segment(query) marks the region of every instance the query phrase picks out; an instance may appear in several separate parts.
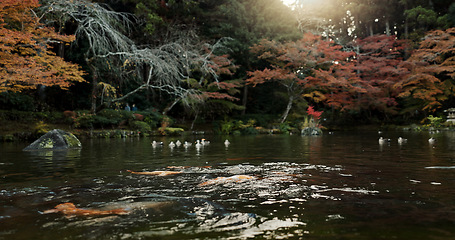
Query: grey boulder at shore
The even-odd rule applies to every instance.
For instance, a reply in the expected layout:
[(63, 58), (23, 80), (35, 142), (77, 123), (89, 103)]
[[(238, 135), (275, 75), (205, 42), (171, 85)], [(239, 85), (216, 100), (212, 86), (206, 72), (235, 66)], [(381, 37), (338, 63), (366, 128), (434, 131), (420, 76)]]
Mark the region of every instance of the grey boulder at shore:
[(58, 129), (54, 129), (45, 134), (25, 148), (23, 149), (24, 151), (43, 150), (57, 150), (74, 149), (78, 149), (82, 148), (82, 145), (78, 138), (71, 133)]

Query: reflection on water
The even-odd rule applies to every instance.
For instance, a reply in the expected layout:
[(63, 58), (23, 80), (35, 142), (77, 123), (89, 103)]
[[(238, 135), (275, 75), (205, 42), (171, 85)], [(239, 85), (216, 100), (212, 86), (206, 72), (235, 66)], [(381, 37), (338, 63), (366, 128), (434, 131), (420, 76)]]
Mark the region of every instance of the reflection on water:
[[(40, 151), (8, 152), (2, 155), (0, 166), (3, 165), (0, 171), (2, 178), (0, 181), (9, 182), (13, 182), (25, 180), (30, 181), (43, 178), (59, 177), (71, 172), (74, 172), (76, 168), (75, 164), (80, 157), (81, 150), (77, 150), (64, 150), (52, 151), (46, 150)], [(27, 162), (22, 160), (27, 159)]]
[[(194, 147), (196, 138), (160, 138), (155, 141), (163, 141), (163, 145), (151, 146), (151, 139), (123, 139), (89, 140), (83, 142), (83, 149), (77, 151), (21, 152), (22, 146), (7, 143), (0, 146), (0, 239), (156, 239), (246, 239), (250, 238), (267, 239), (447, 239), (455, 234), (454, 189), (454, 155), (455, 133), (449, 132), (432, 134), (438, 141), (434, 144), (428, 144), (429, 133), (385, 132), (383, 136), (392, 140), (386, 144), (378, 144), (378, 132), (337, 132), (332, 135), (313, 137), (270, 135), (248, 136), (228, 136), (229, 146), (224, 145), (226, 137), (212, 136), (211, 144), (198, 148)], [(108, 211), (114, 209), (124, 209), (128, 214), (78, 215), (47, 211), (62, 203), (71, 203), (84, 211)], [(176, 146), (171, 148), (168, 144), (178, 140), (192, 142), (192, 146)], [(401, 144), (396, 141), (400, 135), (409, 141)], [(158, 174), (154, 171), (171, 172), (175, 174)]]

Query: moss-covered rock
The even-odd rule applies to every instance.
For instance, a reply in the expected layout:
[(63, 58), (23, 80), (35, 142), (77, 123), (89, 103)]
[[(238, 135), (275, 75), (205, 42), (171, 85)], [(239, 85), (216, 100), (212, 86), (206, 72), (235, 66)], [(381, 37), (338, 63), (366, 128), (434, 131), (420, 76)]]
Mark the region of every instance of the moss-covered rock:
[(322, 135), (322, 130), (320, 128), (314, 127), (307, 127), (301, 130), (301, 134), (305, 136), (309, 136)]
[(50, 131), (42, 136), (24, 149), (24, 151), (39, 150), (53, 150), (74, 149), (79, 149), (82, 147), (81, 143), (78, 138), (71, 133), (59, 129), (55, 129)]

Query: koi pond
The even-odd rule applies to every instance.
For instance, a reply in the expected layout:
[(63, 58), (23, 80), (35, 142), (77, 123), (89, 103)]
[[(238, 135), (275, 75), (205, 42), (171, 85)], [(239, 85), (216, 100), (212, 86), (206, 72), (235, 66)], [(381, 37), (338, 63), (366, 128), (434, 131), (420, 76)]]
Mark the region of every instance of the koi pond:
[[(138, 138), (82, 140), (83, 149), (67, 151), (23, 152), (26, 143), (0, 143), (0, 239), (225, 239), (447, 239), (455, 237), (455, 132), (430, 133), (426, 132), (398, 132), (346, 131), (314, 137), (294, 135), (214, 136), (198, 136), (155, 138)], [(193, 142), (192, 146), (176, 146), (172, 148), (167, 144), (178, 140)], [(195, 141), (202, 138), (210, 139), (210, 144), (196, 149)], [(392, 139), (384, 144), (377, 143), (380, 136)], [(152, 146), (152, 140), (162, 141), (164, 145)], [(406, 138), (408, 142), (398, 143), (398, 136)], [(433, 136), (437, 141), (432, 144), (427, 140)], [(231, 142), (227, 147), (223, 142), (227, 139)]]

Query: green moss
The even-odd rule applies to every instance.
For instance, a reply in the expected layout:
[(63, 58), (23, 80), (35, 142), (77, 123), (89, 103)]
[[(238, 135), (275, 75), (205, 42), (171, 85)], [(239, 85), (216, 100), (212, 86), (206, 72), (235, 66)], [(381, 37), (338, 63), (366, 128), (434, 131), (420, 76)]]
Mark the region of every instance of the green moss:
[(46, 140), (40, 143), (40, 148), (45, 149), (52, 149), (54, 146), (54, 142), (50, 139), (46, 139)]
[(68, 144), (68, 147), (71, 148), (77, 147), (78, 148), (82, 147), (82, 145), (80, 141), (78, 140), (76, 136), (71, 133), (68, 133), (63, 135), (67, 144)]
[(179, 134), (184, 132), (184, 129), (182, 128), (177, 128), (167, 127), (165, 130), (167, 134), (172, 135)]

